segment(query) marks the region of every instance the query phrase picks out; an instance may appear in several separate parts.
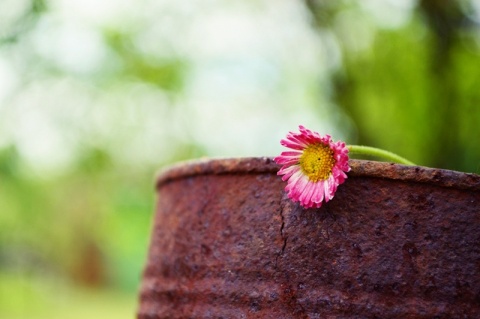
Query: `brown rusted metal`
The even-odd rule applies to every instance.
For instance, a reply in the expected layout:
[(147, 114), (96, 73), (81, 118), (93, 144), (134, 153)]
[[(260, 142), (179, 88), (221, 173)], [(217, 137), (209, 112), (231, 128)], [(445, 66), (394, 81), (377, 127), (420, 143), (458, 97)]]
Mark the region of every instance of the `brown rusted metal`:
[(480, 318), (480, 176), (444, 170), (376, 162), (351, 160), (352, 169), (346, 182), (340, 186), (333, 200), (318, 209), (303, 209), (285, 196), (284, 183), (276, 174), (278, 167), (270, 158), (208, 160), (183, 164), (163, 172), (157, 179), (158, 203), (147, 262), (142, 280), (138, 319), (177, 318), (472, 318)]

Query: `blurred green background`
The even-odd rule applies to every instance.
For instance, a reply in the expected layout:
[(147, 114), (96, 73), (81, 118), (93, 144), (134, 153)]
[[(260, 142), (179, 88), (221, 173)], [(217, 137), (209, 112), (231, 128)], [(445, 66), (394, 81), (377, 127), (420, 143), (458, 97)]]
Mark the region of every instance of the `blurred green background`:
[(363, 144), (388, 149), (422, 165), (480, 174), (480, 1), (392, 0), (332, 1), (206, 0), (179, 2), (163, 0), (79, 1), (57, 0), (2, 0), (0, 4), (0, 318), (133, 318), (155, 202), (154, 179), (157, 170), (177, 161), (207, 156), (274, 156), (282, 150), (278, 142), (288, 132), (300, 124), (351, 144)]

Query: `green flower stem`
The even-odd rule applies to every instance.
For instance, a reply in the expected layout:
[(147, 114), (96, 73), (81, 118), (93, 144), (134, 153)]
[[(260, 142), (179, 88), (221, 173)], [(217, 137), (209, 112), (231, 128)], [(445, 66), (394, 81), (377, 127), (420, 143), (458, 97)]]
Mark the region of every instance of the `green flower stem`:
[(412, 162), (406, 159), (391, 152), (376, 148), (372, 147), (356, 145), (346, 145), (350, 153), (355, 154), (368, 155), (377, 157), (382, 158), (386, 160), (395, 162), (406, 165), (417, 165)]

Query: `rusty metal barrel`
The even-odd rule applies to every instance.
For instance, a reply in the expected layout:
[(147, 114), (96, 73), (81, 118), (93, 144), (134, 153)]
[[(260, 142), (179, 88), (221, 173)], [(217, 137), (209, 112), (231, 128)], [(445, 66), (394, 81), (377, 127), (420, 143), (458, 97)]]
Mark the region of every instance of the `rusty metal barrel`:
[(284, 191), (285, 183), (276, 174), (279, 167), (269, 158), (244, 158), (240, 159), (219, 159), (189, 162), (172, 167), (161, 173), (157, 180), (158, 199), (148, 255), (140, 288), (137, 319), (183, 318), (340, 318), (480, 318), (480, 176), (445, 170), (368, 161), (350, 160), (351, 170), (345, 183), (340, 186), (333, 200), (316, 209), (305, 209), (289, 200)]

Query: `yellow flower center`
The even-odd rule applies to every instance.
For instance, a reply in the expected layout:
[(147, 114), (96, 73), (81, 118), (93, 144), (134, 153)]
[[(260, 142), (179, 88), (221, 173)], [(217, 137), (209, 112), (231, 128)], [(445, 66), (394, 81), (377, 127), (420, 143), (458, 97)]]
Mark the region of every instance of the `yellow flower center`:
[(334, 158), (334, 153), (329, 146), (321, 143), (315, 143), (317, 144), (312, 144), (305, 148), (299, 160), (300, 166), (304, 174), (308, 176), (309, 180), (314, 183), (319, 181), (328, 179), (336, 162)]

